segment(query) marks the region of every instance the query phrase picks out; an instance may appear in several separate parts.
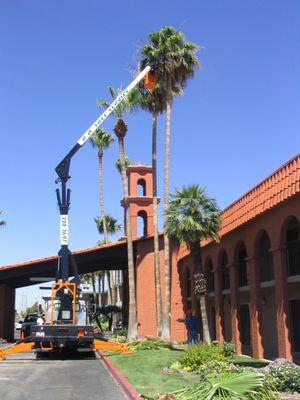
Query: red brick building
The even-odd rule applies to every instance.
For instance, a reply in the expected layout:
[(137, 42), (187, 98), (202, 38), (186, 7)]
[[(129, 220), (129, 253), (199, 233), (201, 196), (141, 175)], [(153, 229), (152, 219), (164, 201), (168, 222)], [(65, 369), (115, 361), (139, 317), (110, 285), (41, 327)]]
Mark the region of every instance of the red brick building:
[[(218, 244), (209, 241), (202, 243), (202, 256), (208, 284), (207, 305), (211, 334), (214, 339), (232, 341), (236, 343), (238, 353), (248, 354), (260, 358), (274, 358), (279, 356), (291, 359), (300, 353), (300, 156), (299, 154), (276, 171), (224, 210), (221, 214), (222, 225), (219, 233), (222, 241)], [(174, 340), (184, 340), (186, 335), (183, 325), (177, 321), (186, 309), (193, 307), (199, 314), (199, 306), (193, 292), (193, 261), (184, 245), (179, 248), (173, 245), (171, 250), (172, 266), (171, 301), (171, 335)], [(155, 334), (155, 303), (153, 253), (153, 239), (148, 236), (137, 241), (136, 255), (137, 287), (137, 299), (139, 330), (140, 335)], [(152, 218), (152, 210), (149, 204), (151, 191), (147, 192), (147, 185), (152, 186), (151, 173), (144, 182), (148, 210), (144, 209), (140, 198), (136, 202), (132, 199), (132, 216), (134, 226), (138, 216), (142, 211), (145, 224), (145, 234), (151, 234)], [(130, 193), (136, 196), (135, 188), (139, 181), (138, 165), (129, 170)], [(161, 240), (161, 274), (163, 283), (163, 244)]]
[[(259, 358), (274, 358), (278, 356), (290, 359), (299, 357), (300, 353), (300, 154), (292, 159), (224, 210), (221, 214), (222, 225), (219, 234), (221, 239), (219, 244), (208, 241), (202, 243), (203, 264), (207, 279), (207, 306), (211, 335), (213, 339), (231, 341), (236, 343), (238, 353), (250, 354)], [(136, 292), (139, 332), (140, 336), (156, 334), (155, 279), (154, 270), (153, 237), (153, 209), (152, 188), (153, 180), (151, 167), (135, 165), (128, 168), (129, 197), (132, 219), (133, 242), (136, 272)], [(186, 340), (185, 326), (176, 320), (183, 316), (186, 309), (194, 308), (199, 316), (199, 304), (193, 293), (193, 262), (185, 246), (178, 247), (174, 243), (170, 246), (171, 264), (171, 307), (170, 318), (171, 336), (173, 340)], [(46, 258), (0, 268), (0, 336), (10, 338), (13, 332), (14, 288), (30, 285), (33, 276), (53, 276), (57, 263), (57, 256)], [(124, 239), (117, 242), (74, 252), (80, 274), (98, 270), (122, 270), (124, 274), (122, 293), (124, 317), (128, 311), (127, 296), (128, 289), (127, 274), (126, 241)], [(163, 235), (160, 235), (160, 255), (162, 288), (164, 301), (164, 280)]]

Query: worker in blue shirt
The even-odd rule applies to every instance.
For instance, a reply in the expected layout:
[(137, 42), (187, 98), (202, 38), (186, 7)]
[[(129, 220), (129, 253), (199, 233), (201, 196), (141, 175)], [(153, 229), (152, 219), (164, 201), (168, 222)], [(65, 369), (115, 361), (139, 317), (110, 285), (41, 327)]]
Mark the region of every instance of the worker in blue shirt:
[(189, 348), (191, 345), (198, 343), (198, 319), (194, 314), (193, 310), (187, 310), (185, 319), (178, 319), (179, 322), (184, 322), (187, 330), (187, 340)]

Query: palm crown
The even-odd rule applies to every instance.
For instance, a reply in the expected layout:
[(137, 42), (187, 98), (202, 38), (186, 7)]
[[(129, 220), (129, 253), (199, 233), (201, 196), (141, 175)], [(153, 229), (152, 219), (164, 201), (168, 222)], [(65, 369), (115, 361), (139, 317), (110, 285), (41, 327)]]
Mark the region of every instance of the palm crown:
[[(105, 218), (107, 229), (107, 231), (112, 234), (116, 233), (117, 232), (121, 229), (121, 224), (118, 223), (116, 219), (111, 216), (107, 214), (106, 213)], [(104, 231), (103, 226), (103, 218), (101, 217), (95, 217), (94, 220), (97, 226), (98, 231), (101, 235)]]
[(191, 185), (189, 186), (184, 186), (179, 189), (175, 189), (175, 193), (171, 196), (171, 200), (168, 207), (166, 216), (167, 230), (167, 234), (181, 243), (185, 242), (189, 247), (205, 238), (211, 238), (218, 241), (218, 232), (220, 225), (219, 209), (218, 208), (215, 200), (208, 196), (205, 191), (205, 188), (199, 187), (199, 185)]
[(153, 32), (149, 35), (150, 43), (145, 45), (141, 51), (141, 55), (145, 57), (141, 65), (142, 67), (147, 64), (157, 63), (158, 78), (158, 82), (163, 84), (166, 89), (171, 89), (175, 95), (178, 90), (178, 85), (182, 88), (184, 87), (188, 79), (194, 76), (195, 69), (199, 67), (198, 59), (195, 54), (198, 49), (197, 45), (186, 40), (183, 33), (175, 30), (171, 27), (164, 27), (158, 32)]
[(100, 151), (103, 151), (104, 149), (108, 149), (110, 145), (114, 140), (111, 134), (107, 133), (104, 129), (100, 128), (99, 127), (96, 131), (96, 132), (91, 138), (91, 143), (93, 147), (99, 148)]
[[(138, 106), (137, 92), (135, 91), (131, 91), (128, 95), (127, 97), (123, 98), (123, 99), (113, 111), (113, 115), (119, 119), (122, 119), (124, 113), (130, 113), (136, 110)], [(123, 90), (122, 87), (121, 87), (116, 90), (112, 85), (108, 85), (108, 89), (113, 100), (117, 98), (119, 94), (121, 94)], [(102, 99), (99, 98), (97, 101), (98, 106), (106, 108), (111, 104), (107, 102)]]

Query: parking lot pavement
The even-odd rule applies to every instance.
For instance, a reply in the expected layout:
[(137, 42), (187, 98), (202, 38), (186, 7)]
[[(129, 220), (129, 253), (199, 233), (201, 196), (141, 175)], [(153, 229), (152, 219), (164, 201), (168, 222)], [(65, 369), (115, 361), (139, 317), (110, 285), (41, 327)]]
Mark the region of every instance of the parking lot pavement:
[(99, 358), (91, 357), (87, 357), (83, 354), (73, 357), (46, 357), (38, 360), (32, 351), (31, 353), (18, 354), (7, 357), (7, 360), (0, 362), (0, 400), (51, 400), (55, 399), (62, 400), (75, 400), (79, 399), (88, 400), (123, 400), (127, 399), (122, 390), (110, 375), (103, 363)]

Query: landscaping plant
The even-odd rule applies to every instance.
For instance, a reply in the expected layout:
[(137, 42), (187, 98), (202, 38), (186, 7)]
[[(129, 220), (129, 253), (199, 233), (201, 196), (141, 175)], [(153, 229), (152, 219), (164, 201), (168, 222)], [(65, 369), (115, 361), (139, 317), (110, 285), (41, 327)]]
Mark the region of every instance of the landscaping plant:
[(266, 376), (274, 385), (276, 389), (281, 392), (296, 392), (300, 393), (300, 368), (292, 364), (290, 365), (286, 365), (271, 365), (269, 370)]
[(271, 384), (265, 385), (264, 376), (251, 371), (244, 371), (246, 372), (224, 373), (218, 376), (203, 378), (200, 383), (169, 393), (179, 400), (208, 400), (212, 399), (229, 400), (267, 400), (278, 399), (274, 388)]
[(180, 361), (183, 368), (192, 371), (196, 371), (202, 366), (208, 363), (213, 361), (224, 362), (229, 361), (230, 357), (232, 357), (233, 353), (229, 352), (227, 347), (222, 344), (216, 345), (200, 344), (193, 346), (186, 351), (184, 357)]
[(165, 347), (169, 347), (169, 343), (165, 341), (158, 338), (146, 338), (145, 340), (133, 341), (128, 344), (128, 346), (131, 350), (135, 351), (152, 350), (159, 350)]

